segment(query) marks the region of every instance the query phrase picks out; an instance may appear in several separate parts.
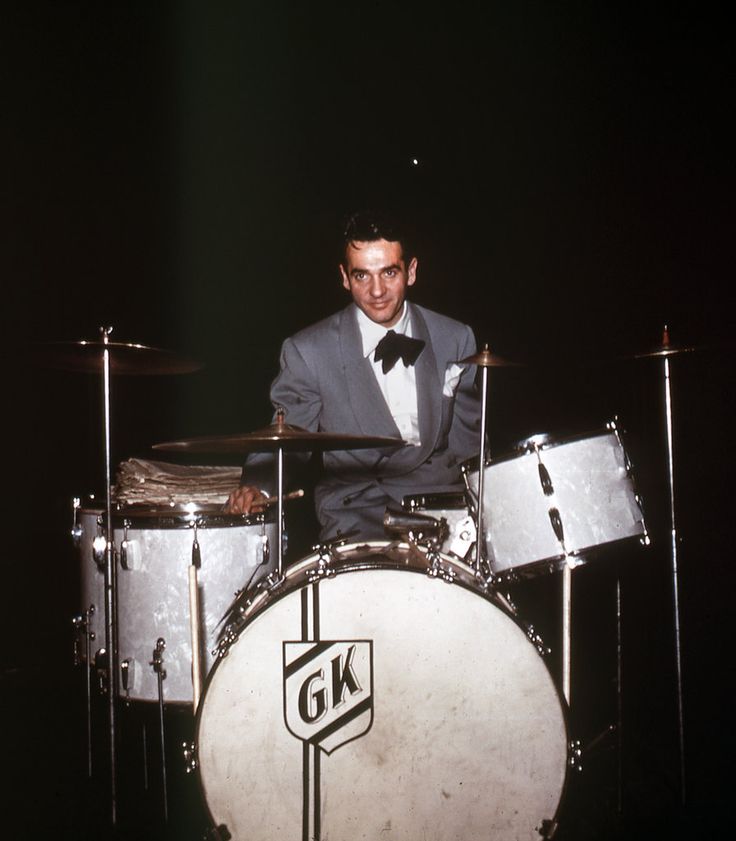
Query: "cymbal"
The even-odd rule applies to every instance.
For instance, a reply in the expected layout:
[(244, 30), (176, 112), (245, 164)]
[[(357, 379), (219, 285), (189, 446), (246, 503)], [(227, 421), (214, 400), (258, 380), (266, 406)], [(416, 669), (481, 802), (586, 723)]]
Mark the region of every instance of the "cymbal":
[(668, 346), (659, 346), (647, 351), (635, 354), (630, 358), (638, 359), (642, 358), (657, 357), (662, 358), (695, 351), (696, 347), (690, 347), (670, 345)]
[(363, 436), (324, 432), (312, 432), (277, 421), (268, 427), (248, 433), (193, 438), (179, 441), (155, 444), (152, 449), (177, 452), (226, 453), (268, 452), (280, 449), (287, 451), (317, 451), (396, 447), (404, 446), (405, 442), (401, 439), (389, 437)]
[(180, 356), (170, 351), (134, 343), (91, 341), (81, 340), (37, 343), (30, 347), (31, 361), (42, 366), (71, 372), (96, 373), (103, 371), (103, 352), (107, 349), (109, 353), (111, 375), (151, 375), (191, 373), (202, 368), (203, 364)]
[(490, 352), (488, 345), (486, 343), (482, 351), (460, 360), (458, 364), (472, 364), (481, 367), (519, 367), (522, 363), (513, 362)]
[(643, 352), (633, 354), (631, 357), (635, 359), (655, 357), (663, 358), (685, 353), (693, 352), (697, 349), (691, 346), (673, 345), (670, 341), (668, 327), (664, 327), (661, 344)]

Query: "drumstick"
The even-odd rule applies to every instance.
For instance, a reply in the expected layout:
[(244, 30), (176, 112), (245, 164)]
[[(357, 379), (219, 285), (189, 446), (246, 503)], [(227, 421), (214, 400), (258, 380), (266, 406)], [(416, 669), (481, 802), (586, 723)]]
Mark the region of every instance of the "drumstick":
[[(253, 503), (257, 508), (257, 512), (272, 505), (278, 502), (278, 496), (269, 496), (259, 501), (257, 500)], [(284, 501), (288, 501), (299, 498), (304, 496), (304, 489), (298, 489), (284, 495)], [(229, 509), (229, 504), (227, 501), (223, 506), (223, 511), (227, 512)]]
[(201, 648), (200, 633), (200, 606), (197, 567), (193, 562), (188, 568), (188, 584), (190, 616), (190, 633), (192, 656), (193, 709), (196, 714), (201, 694), (202, 682), (202, 672), (200, 652)]
[[(303, 497), (304, 493), (304, 489), (299, 489), (284, 495), (283, 500), (287, 501)], [(278, 500), (278, 496), (269, 496), (257, 504), (268, 506), (275, 504)]]

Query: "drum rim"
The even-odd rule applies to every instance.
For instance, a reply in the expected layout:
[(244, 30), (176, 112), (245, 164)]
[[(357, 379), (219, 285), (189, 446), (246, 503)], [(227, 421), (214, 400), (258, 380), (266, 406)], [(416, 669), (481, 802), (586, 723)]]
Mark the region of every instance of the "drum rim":
[[(623, 448), (623, 444), (618, 423), (614, 420), (610, 420), (599, 427), (585, 431), (568, 434), (556, 433), (537, 433), (520, 440), (511, 449), (506, 451), (499, 456), (486, 458), (485, 463), (486, 467), (492, 466), (510, 461), (533, 453), (531, 446), (526, 444), (534, 439), (544, 439), (538, 448), (540, 452), (564, 445), (611, 435), (617, 438)], [(464, 476), (478, 471), (479, 455), (475, 455), (461, 462), (460, 467)]]
[[(374, 540), (349, 543), (333, 548), (342, 555), (364, 551), (357, 557), (340, 557), (329, 560), (326, 566), (328, 572), (314, 579), (333, 577), (338, 574), (374, 569), (405, 570), (428, 575), (431, 567), (428, 550), (421, 546), (403, 541)], [(285, 571), (287, 578), (275, 590), (266, 592), (262, 599), (247, 606), (252, 611), (237, 621), (237, 627), (232, 628), (232, 624), (223, 619), (223, 629), (230, 627), (234, 636), (227, 642), (225, 650), (215, 661), (208, 677), (212, 675), (219, 662), (251, 622), (272, 604), (304, 585), (315, 582), (304, 578), (300, 581), (296, 577), (319, 565), (320, 553), (315, 551), (290, 565)], [(437, 551), (436, 555), (442, 563), (458, 570), (463, 575), (450, 580), (443, 578), (446, 583), (460, 584), (493, 604), (514, 618), (512, 613), (495, 590), (483, 588), (478, 584), (473, 567), (456, 557)], [(239, 610), (239, 603), (247, 597), (257, 597), (265, 591), (257, 584), (255, 588), (241, 594), (232, 604), (232, 612)], [(409, 558), (418, 560), (419, 556), (427, 560), (426, 565), (408, 563)], [(384, 552), (396, 552), (396, 559), (387, 556)], [(366, 559), (366, 555), (373, 558), (382, 557), (382, 562)], [(258, 584), (265, 584), (268, 579), (264, 579)]]
[[(524, 635), (530, 646), (534, 648), (548, 675), (551, 688), (557, 698), (561, 715), (567, 757), (560, 794), (554, 814), (549, 820), (554, 824), (558, 823), (572, 778), (570, 758), (570, 709), (558, 681), (553, 674), (549, 661), (543, 656), (530, 638), (527, 630), (520, 619), (500, 601), (493, 598), (490, 591), (483, 591), (478, 586), (472, 587), (457, 579), (447, 583), (457, 584), (481, 597), (504, 613)], [(199, 703), (194, 716), (193, 740), (194, 752), (198, 754), (202, 717), (208, 693), (221, 663), (226, 660), (229, 649), (236, 644), (247, 627), (272, 606), (293, 592), (314, 582), (303, 579), (301, 585), (282, 589), (249, 617), (244, 617), (235, 637), (228, 642), (227, 650), (217, 656), (203, 684)], [(354, 564), (335, 561), (335, 574), (360, 572), (367, 570), (404, 571), (428, 576), (428, 568), (395, 564), (380, 565), (370, 563)], [(422, 551), (421, 547), (402, 542), (380, 541), (368, 541), (348, 544), (337, 548), (344, 550), (377, 547), (388, 547), (394, 550), (404, 549)], [(213, 829), (217, 824), (206, 797), (200, 762), (197, 762), (194, 771), (200, 802)], [(312, 566), (319, 564), (319, 552), (315, 552), (294, 563), (290, 569), (304, 565), (306, 569), (311, 561)], [(442, 561), (454, 566), (462, 566), (472, 573), (473, 568), (459, 559), (437, 552)]]
[[(198, 506), (190, 509), (180, 505), (174, 506), (147, 506), (136, 503), (135, 506), (114, 507), (112, 513), (113, 529), (120, 529), (126, 527), (141, 530), (163, 530), (193, 528), (225, 528), (243, 526), (256, 526), (276, 523), (276, 515), (273, 509), (253, 514), (237, 514), (224, 512), (221, 506)], [(105, 508), (88, 506), (79, 508), (80, 515), (90, 515), (105, 518)]]

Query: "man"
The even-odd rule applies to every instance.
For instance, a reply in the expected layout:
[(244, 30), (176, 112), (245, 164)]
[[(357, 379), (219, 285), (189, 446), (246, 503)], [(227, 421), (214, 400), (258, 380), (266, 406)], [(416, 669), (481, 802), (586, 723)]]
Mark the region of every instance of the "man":
[[(407, 445), (395, 448), (324, 452), (322, 476), (314, 491), (321, 541), (348, 534), (360, 540), (384, 539), (383, 517), (387, 506), (399, 507), (405, 495), (457, 491), (461, 486), (460, 464), (479, 452), (480, 403), (474, 383), (475, 367), (455, 364), (477, 350), (470, 327), (406, 301), (406, 291), (416, 283), (418, 258), (405, 252), (405, 239), (390, 221), (372, 213), (357, 213), (350, 218), (345, 229), (343, 258), (339, 268), (344, 288), (351, 293), (352, 301), (345, 309), (287, 339), (281, 348), (281, 369), (271, 388), (271, 403), (285, 410), (285, 423), (312, 431), (401, 438)], [(229, 510), (244, 513), (260, 509), (264, 490), (274, 491), (273, 459), (259, 455), (246, 460), (242, 486), (229, 497)], [(392, 332), (405, 335), (408, 348), (397, 361), (392, 358)]]

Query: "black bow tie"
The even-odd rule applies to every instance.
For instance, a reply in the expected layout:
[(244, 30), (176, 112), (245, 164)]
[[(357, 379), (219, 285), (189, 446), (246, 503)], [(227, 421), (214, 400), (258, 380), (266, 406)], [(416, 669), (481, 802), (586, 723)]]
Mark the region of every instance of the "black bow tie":
[(425, 344), (422, 340), (411, 338), (403, 334), (398, 334), (390, 329), (376, 346), (374, 359), (377, 362), (382, 360), (382, 370), (384, 374), (389, 373), (400, 357), (406, 367), (415, 363)]

